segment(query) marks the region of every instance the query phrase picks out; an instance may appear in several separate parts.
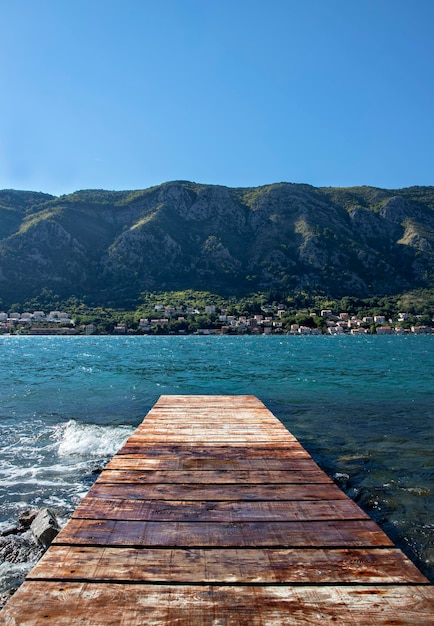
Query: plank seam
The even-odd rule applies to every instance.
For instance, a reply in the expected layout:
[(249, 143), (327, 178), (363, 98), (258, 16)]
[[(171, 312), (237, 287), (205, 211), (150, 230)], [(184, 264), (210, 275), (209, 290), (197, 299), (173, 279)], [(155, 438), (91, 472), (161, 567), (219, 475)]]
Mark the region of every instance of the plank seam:
[(29, 575), (26, 577), (26, 581), (37, 582), (45, 582), (65, 584), (66, 583), (74, 583), (122, 585), (146, 585), (164, 587), (164, 586), (193, 587), (226, 587), (230, 588), (239, 587), (331, 587), (355, 587), (363, 589), (377, 589), (399, 587), (431, 587), (430, 581), (424, 582), (414, 582), (410, 581), (383, 583), (359, 583), (357, 580), (341, 582), (329, 581), (319, 582), (315, 581), (303, 582), (238, 582), (216, 581), (168, 581), (163, 579), (147, 580), (116, 579), (85, 577), (81, 578), (57, 578), (33, 577)]

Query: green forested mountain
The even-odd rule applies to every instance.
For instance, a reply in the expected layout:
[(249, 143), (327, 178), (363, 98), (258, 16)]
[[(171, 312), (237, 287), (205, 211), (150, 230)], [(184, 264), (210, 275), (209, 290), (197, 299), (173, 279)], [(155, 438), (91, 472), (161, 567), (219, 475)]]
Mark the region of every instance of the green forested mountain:
[(0, 191), (0, 299), (5, 307), (34, 298), (47, 289), (65, 299), (74, 295), (90, 304), (128, 307), (137, 303), (141, 293), (148, 290), (205, 289), (226, 295), (273, 289), (329, 294), (335, 298), (350, 294), (360, 297), (403, 292), (410, 289), (434, 287), (434, 187), (417, 187), (395, 190), (366, 187), (344, 188), (317, 188), (307, 185), (283, 183), (254, 188), (231, 188), (178, 181), (139, 191), (116, 191), (86, 190), (59, 197), (38, 193), (8, 190)]

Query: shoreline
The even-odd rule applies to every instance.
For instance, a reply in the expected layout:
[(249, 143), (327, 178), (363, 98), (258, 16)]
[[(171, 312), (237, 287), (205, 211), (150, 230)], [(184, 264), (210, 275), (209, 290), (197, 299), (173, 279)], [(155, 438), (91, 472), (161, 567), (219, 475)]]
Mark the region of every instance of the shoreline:
[(52, 337), (150, 337), (183, 337), (190, 336), (211, 337), (215, 336), (234, 337), (297, 337), (316, 336), (337, 337), (360, 336), (364, 337), (391, 336), (429, 336), (434, 334), (434, 328), (428, 331), (416, 332), (409, 330), (402, 332), (341, 332), (337, 333), (321, 332), (263, 332), (259, 333), (247, 332), (223, 332), (216, 330), (196, 332), (157, 332), (159, 333), (145, 332), (105, 333), (63, 332), (57, 328), (55, 332), (28, 332), (0, 333), (0, 339), (4, 337), (39, 337), (43, 336)]

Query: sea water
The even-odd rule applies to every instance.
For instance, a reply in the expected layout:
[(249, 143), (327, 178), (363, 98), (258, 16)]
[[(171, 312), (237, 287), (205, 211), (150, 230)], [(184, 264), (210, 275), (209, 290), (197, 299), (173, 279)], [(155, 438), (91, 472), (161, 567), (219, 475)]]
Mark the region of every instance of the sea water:
[[(393, 540), (416, 562), (428, 577), (434, 582), (434, 405), (433, 398), (434, 364), (434, 336), (278, 336), (197, 336), (53, 337), (0, 336), (1, 377), (0, 390), (0, 532), (16, 525), (19, 514), (31, 508), (51, 507), (64, 524), (109, 458), (118, 450), (161, 394), (253, 394), (260, 398), (301, 442), (325, 471), (380, 524)], [(24, 563), (0, 562), (0, 591), (23, 577), (35, 560)]]

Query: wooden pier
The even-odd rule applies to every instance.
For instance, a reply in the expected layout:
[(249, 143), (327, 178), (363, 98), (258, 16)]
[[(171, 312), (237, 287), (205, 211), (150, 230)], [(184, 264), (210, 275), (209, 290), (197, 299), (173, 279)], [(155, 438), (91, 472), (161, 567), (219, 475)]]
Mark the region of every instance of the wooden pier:
[(258, 399), (252, 396), (162, 396), (132, 436), (107, 466), (57, 538), (1, 612), (0, 624), (30, 626), (38, 624), (107, 626), (112, 625), (229, 626), (319, 624), (370, 626), (410, 624), (427, 626), (434, 623), (434, 589), (410, 560), (400, 551), (371, 519), (328, 478), (291, 434)]

